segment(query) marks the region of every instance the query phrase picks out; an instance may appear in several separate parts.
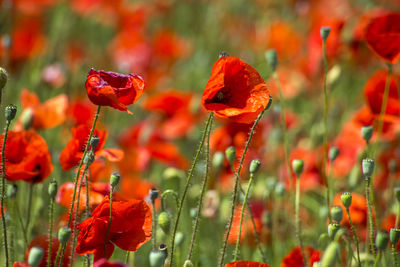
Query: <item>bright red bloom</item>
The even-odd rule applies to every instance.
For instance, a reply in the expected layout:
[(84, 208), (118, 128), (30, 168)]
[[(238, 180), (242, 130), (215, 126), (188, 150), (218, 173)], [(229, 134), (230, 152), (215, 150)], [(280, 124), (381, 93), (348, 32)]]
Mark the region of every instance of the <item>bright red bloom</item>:
[(95, 261), (104, 257), (108, 258), (112, 255), (115, 245), (124, 250), (135, 251), (142, 245), (148, 241), (151, 237), (152, 229), (152, 215), (149, 207), (144, 200), (117, 201), (113, 202), (112, 209), (112, 221), (109, 233), (107, 237), (107, 255), (104, 255), (104, 243), (109, 221), (110, 201), (107, 195), (100, 204), (92, 213), (91, 217), (87, 218), (80, 224), (77, 227), (80, 231), (76, 248), (76, 253), (82, 255), (92, 253)]
[(383, 15), (375, 18), (371, 20), (365, 31), (365, 38), (368, 45), (376, 54), (384, 60), (390, 63), (396, 63), (400, 56), (400, 13), (387, 13)]
[[(26, 253), (26, 258), (27, 260), (29, 254), (29, 250), (33, 247), (41, 247), (43, 250), (44, 254), (42, 260), (38, 266), (39, 267), (46, 267), (47, 265), (48, 251), (49, 240), (47, 235), (41, 235), (32, 240)], [(52, 238), (52, 251), (50, 259), (51, 261), (51, 266), (54, 266), (55, 264), (56, 257), (58, 248), (59, 248), (60, 244), (59, 240), (56, 238)], [(66, 267), (70, 265), (70, 257), (63, 257), (62, 267)], [(65, 250), (66, 255), (70, 255), (71, 253), (71, 247), (69, 243), (66, 247), (66, 252)], [(25, 265), (20, 265), (23, 266)]]
[(256, 70), (236, 57), (226, 56), (221, 56), (214, 65), (212, 71), (211, 76), (207, 84), (202, 97), (202, 103), (205, 109), (214, 113), (218, 116), (231, 119), (233, 121), (241, 123), (252, 123), (257, 117), (268, 105), (270, 101), (270, 96), (265, 82)]
[(99, 260), (94, 263), (93, 267), (129, 267), (129, 266), (123, 263), (119, 262), (112, 262), (107, 260), (103, 258)]
[[(12, 181), (23, 180), (27, 182), (38, 183), (42, 181), (52, 173), (53, 167), (49, 151), (46, 142), (40, 135), (30, 129), (29, 131), (23, 131), (19, 132), (9, 131), (6, 143), (5, 153), (6, 165), (5, 163), (6, 178)], [(0, 136), (0, 142), (3, 143), (4, 134)]]
[(122, 111), (126, 111), (131, 114), (131, 112), (127, 109), (127, 105), (133, 104), (139, 99), (143, 92), (145, 83), (141, 77), (135, 74), (131, 74), (125, 75), (117, 73), (91, 69), (89, 72), (85, 85), (89, 99), (96, 105), (105, 106), (109, 106)]
[(304, 248), (305, 253), (309, 259), (310, 260), (309, 264), (305, 264), (302, 257), (300, 247), (298, 246), (293, 248), (292, 249), (283, 259), (281, 263), (281, 267), (302, 267), (306, 265), (311, 266), (313, 266), (314, 262), (319, 262), (320, 260), (320, 251), (316, 250), (314, 250), (314, 248), (310, 246)]
[(234, 262), (228, 263), (224, 266), (227, 267), (269, 267), (269, 265), (264, 263), (248, 261), (236, 261)]
[[(90, 133), (90, 128), (86, 125), (80, 125), (73, 128), (72, 131), (72, 137), (69, 141), (66, 146), (61, 152), (59, 158), (62, 168), (65, 171), (69, 170), (78, 164), (81, 160), (84, 152), (88, 137)], [(104, 145), (107, 135), (106, 130), (100, 130), (94, 129), (94, 135), (98, 136), (100, 140), (99, 143), (93, 152), (96, 152), (102, 149)]]

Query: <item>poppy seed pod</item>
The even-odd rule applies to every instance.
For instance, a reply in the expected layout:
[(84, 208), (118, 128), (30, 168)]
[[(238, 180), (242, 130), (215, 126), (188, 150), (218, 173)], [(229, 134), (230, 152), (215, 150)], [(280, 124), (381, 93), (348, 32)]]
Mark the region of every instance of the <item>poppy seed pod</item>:
[(112, 187), (114, 187), (118, 185), (120, 180), (120, 174), (118, 173), (112, 173), (110, 177), (110, 183)]
[(170, 229), (171, 221), (169, 213), (165, 211), (163, 211), (159, 213), (158, 218), (158, 224), (164, 233), (168, 235), (170, 233)]
[(299, 177), (303, 171), (304, 167), (304, 161), (300, 159), (295, 159), (293, 160), (292, 161), (292, 168), (297, 177), (298, 179)]
[(339, 206), (333, 206), (332, 208), (331, 206), (330, 212), (333, 219), (334, 220), (338, 223), (340, 223), (343, 217), (343, 211), (341, 207)]
[(150, 199), (153, 204), (154, 202), (158, 197), (159, 195), (159, 190), (156, 188), (151, 188), (149, 192)]
[(190, 260), (186, 260), (184, 263), (183, 267), (193, 267), (194, 266), (192, 262)]
[(54, 180), (50, 182), (49, 185), (48, 189), (48, 193), (51, 199), (54, 200), (57, 194), (58, 188), (57, 182), (58, 181)]
[(329, 223), (328, 228), (328, 234), (331, 239), (333, 239), (340, 228), (340, 225), (337, 223)]
[(369, 179), (372, 175), (374, 171), (374, 163), (375, 163), (373, 159), (367, 158), (362, 160), (362, 168), (363, 174), (365, 178), (365, 179)]
[(7, 188), (7, 198), (12, 199), (15, 197), (18, 191), (18, 186), (15, 184), (10, 184)]
[(375, 242), (376, 246), (379, 250), (385, 250), (387, 248), (389, 239), (389, 235), (387, 231), (385, 230), (380, 230), (382, 231), (378, 231)]
[(397, 201), (400, 202), (400, 187), (395, 187), (394, 190), (395, 196)]
[(71, 233), (71, 229), (68, 227), (63, 227), (59, 229), (58, 234), (58, 238), (61, 244), (66, 244), (68, 241), (70, 237)]
[(15, 105), (11, 104), (10, 103), (7, 107), (6, 105), (5, 112), (5, 117), (8, 122), (12, 121), (15, 117), (16, 116), (17, 108)]
[(334, 241), (330, 243), (324, 253), (321, 262), (321, 267), (331, 267), (335, 265), (337, 261), (340, 257), (339, 254), (340, 250), (339, 249), (340, 247), (338, 242), (336, 241)]
[(265, 51), (265, 56), (266, 60), (270, 67), (271, 67), (272, 71), (276, 71), (277, 66), (278, 62), (278, 59), (276, 50), (272, 49)]
[(88, 152), (90, 153), (87, 153), (84, 159), (84, 164), (88, 166), (90, 166), (93, 162), (95, 158), (95, 154), (92, 150), (90, 151)]
[(167, 248), (165, 244), (161, 244), (158, 250), (154, 251), (151, 251), (149, 257), (150, 266), (153, 267), (163, 267), (164, 265), (164, 263), (167, 257)]
[(223, 53), (222, 51), (219, 55), (219, 58), (224, 57), (228, 57), (231, 55), (228, 53), (223, 51)]
[(98, 145), (100, 141), (100, 138), (98, 137), (99, 136), (93, 135), (90, 140), (90, 145), (92, 150), (94, 150)]
[(0, 92), (4, 88), (8, 80), (8, 76), (7, 71), (3, 68), (0, 67)]
[(252, 160), (250, 164), (249, 171), (251, 174), (255, 174), (257, 173), (259, 169), (261, 164), (260, 160), (256, 159), (254, 160)]
[(334, 162), (336, 158), (337, 158), (340, 152), (340, 151), (337, 147), (334, 147), (330, 148), (328, 155), (330, 162)]
[(329, 36), (331, 29), (330, 27), (324, 26), (320, 28), (320, 32), (321, 38), (324, 40), (322, 41), (326, 41)]
[(223, 165), (224, 159), (224, 155), (223, 153), (218, 151), (218, 152), (215, 153), (212, 160), (212, 164), (213, 168), (217, 169), (217, 170), (221, 168)]
[(368, 143), (370, 140), (373, 134), (373, 127), (371, 126), (363, 126), (361, 129), (361, 133), (364, 140)]
[(235, 147), (232, 146), (228, 147), (225, 151), (225, 155), (231, 165), (233, 166), (234, 160), (235, 162), (236, 155), (236, 151)]
[(180, 232), (177, 232), (175, 236), (175, 242), (177, 247), (179, 247), (183, 244), (185, 240), (185, 236), (184, 233)]
[(343, 192), (341, 195), (341, 199), (343, 206), (347, 209), (351, 206), (352, 200), (352, 194), (349, 192)]
[(396, 228), (391, 228), (390, 231), (390, 240), (393, 246), (396, 246), (400, 237), (400, 229)]
[(31, 267), (35, 267), (39, 266), (39, 265), (43, 259), (44, 253), (43, 249), (40, 247), (32, 247), (30, 250), (28, 258), (28, 263)]

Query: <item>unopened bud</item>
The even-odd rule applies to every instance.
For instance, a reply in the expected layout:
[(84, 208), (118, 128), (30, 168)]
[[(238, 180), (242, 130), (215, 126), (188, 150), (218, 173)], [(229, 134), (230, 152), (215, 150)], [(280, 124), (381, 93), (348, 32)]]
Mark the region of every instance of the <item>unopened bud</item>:
[(212, 164), (213, 168), (217, 169), (217, 170), (221, 168), (223, 166), (224, 158), (224, 154), (221, 152), (216, 152), (213, 157)]
[(99, 136), (93, 135), (90, 140), (90, 145), (92, 150), (95, 150), (99, 143), (100, 142), (100, 138), (98, 137)]
[(396, 247), (399, 239), (400, 237), (400, 229), (396, 228), (391, 228), (390, 231), (390, 240), (393, 246)]
[(31, 267), (38, 267), (41, 262), (43, 258), (44, 254), (44, 252), (42, 248), (37, 246), (33, 247), (30, 250), (28, 258), (28, 263), (30, 266)]
[(93, 162), (95, 158), (95, 155), (93, 151), (89, 151), (89, 153), (87, 153), (84, 159), (84, 163), (85, 165), (90, 166)]
[(170, 232), (171, 219), (169, 213), (165, 211), (163, 211), (159, 213), (158, 218), (158, 224), (162, 230), (165, 234), (169, 234)]
[(374, 171), (374, 165), (375, 163), (373, 159), (367, 158), (362, 160), (362, 168), (363, 174), (365, 178), (365, 179), (369, 179), (372, 175)]
[(48, 193), (51, 199), (54, 200), (57, 194), (58, 188), (58, 186), (56, 180), (54, 180), (50, 182), (49, 185), (48, 189)]
[(256, 159), (254, 160), (252, 160), (250, 164), (249, 171), (251, 174), (255, 174), (257, 173), (259, 169), (261, 164), (260, 160)]
[(334, 241), (330, 243), (324, 253), (321, 262), (321, 267), (330, 267), (335, 266), (335, 265), (340, 257), (339, 252), (340, 252), (339, 243), (336, 241)]
[(380, 232), (379, 230), (376, 236), (376, 240), (375, 243), (378, 250), (385, 250), (388, 245), (389, 237), (389, 235), (387, 231), (385, 230), (381, 230)]
[(177, 247), (179, 247), (183, 244), (185, 239), (185, 235), (181, 232), (177, 232), (175, 236), (175, 243)]
[(352, 194), (349, 192), (343, 192), (341, 195), (341, 199), (343, 206), (347, 209), (351, 206), (352, 200)]
[(330, 148), (330, 149), (328, 154), (330, 162), (334, 162), (337, 157), (338, 157), (340, 151), (339, 150), (337, 147), (334, 147)]
[(66, 244), (68, 241), (70, 237), (71, 233), (71, 229), (68, 227), (63, 227), (59, 229), (58, 234), (58, 238), (61, 244)]
[(278, 59), (276, 50), (272, 49), (265, 51), (265, 56), (266, 60), (270, 67), (271, 67), (272, 71), (276, 71), (277, 66), (278, 62)]
[(304, 166), (304, 161), (300, 159), (294, 159), (292, 162), (292, 168), (297, 177), (299, 178), (302, 172), (303, 172)]
[(11, 104), (10, 103), (7, 107), (6, 105), (5, 112), (5, 117), (8, 122), (12, 121), (15, 117), (16, 116), (17, 108), (15, 105)]
[(340, 225), (337, 223), (329, 223), (328, 228), (328, 234), (331, 239), (333, 239), (340, 228)]
[(236, 156), (236, 151), (235, 147), (231, 146), (229, 147), (225, 150), (225, 155), (231, 165), (232, 167), (235, 160)]
[(330, 33), (331, 29), (332, 28), (324, 26), (320, 28), (320, 32), (321, 38), (324, 40), (322, 41), (326, 41)]
[(119, 184), (120, 178), (120, 174), (118, 173), (112, 173), (110, 177), (110, 185), (113, 187), (117, 186)]
[(343, 215), (343, 211), (341, 207), (339, 206), (332, 206), (330, 210), (332, 218), (338, 223), (340, 223), (342, 219)]
[(190, 260), (186, 260), (184, 263), (183, 267), (193, 267), (194, 266), (192, 262)]
[(167, 257), (166, 248), (166, 246), (162, 244), (162, 245), (159, 246), (165, 246), (165, 250), (161, 250), (151, 251), (149, 257), (150, 267), (163, 267), (164, 265), (164, 263)]
[(361, 129), (361, 133), (364, 140), (365, 140), (368, 144), (373, 134), (373, 127), (371, 126), (363, 126)]
[(159, 190), (156, 188), (152, 188), (151, 190), (150, 188), (149, 194), (151, 202), (154, 203), (157, 198), (158, 198), (159, 194)]

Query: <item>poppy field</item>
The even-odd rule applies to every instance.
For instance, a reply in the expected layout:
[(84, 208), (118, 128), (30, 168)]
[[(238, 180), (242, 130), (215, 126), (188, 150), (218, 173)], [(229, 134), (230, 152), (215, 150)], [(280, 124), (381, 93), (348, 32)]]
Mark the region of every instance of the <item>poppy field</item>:
[(1, 106), (0, 211), (0, 266), (9, 267), (272, 267), (400, 267), (400, 2), (396, 0), (214, 0), (0, 0), (0, 100)]

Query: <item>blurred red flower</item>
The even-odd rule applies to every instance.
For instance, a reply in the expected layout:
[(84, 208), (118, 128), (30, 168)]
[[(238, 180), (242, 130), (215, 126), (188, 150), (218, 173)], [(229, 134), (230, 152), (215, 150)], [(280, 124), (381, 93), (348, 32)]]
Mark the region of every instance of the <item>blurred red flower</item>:
[(369, 47), (380, 57), (384, 60), (389, 63), (396, 63), (400, 56), (400, 13), (387, 13), (381, 16), (373, 18), (368, 25), (365, 30), (365, 39)]
[(93, 264), (93, 267), (129, 267), (129, 266), (123, 263), (119, 262), (109, 261), (103, 258), (97, 261)]
[[(11, 181), (22, 180), (33, 183), (39, 183), (49, 176), (53, 170), (50, 154), (45, 140), (38, 134), (32, 130), (24, 131), (19, 132), (9, 131), (6, 143), (5, 154), (6, 163), (5, 164), (5, 168), (6, 178)], [(3, 143), (4, 134), (0, 136), (0, 142)]]
[(67, 113), (68, 114), (68, 118), (73, 121), (73, 123), (78, 125), (83, 124), (89, 124), (91, 123), (95, 113), (95, 107), (86, 97), (84, 98), (77, 98), (69, 102)]
[(211, 76), (207, 84), (202, 97), (202, 104), (207, 111), (213, 112), (218, 116), (231, 119), (233, 121), (241, 123), (252, 123), (263, 110), (268, 106), (270, 99), (269, 91), (263, 79), (255, 69), (238, 58), (229, 56), (221, 56), (214, 65), (212, 71)]
[(292, 248), (290, 252), (283, 258), (281, 263), (281, 267), (302, 267), (306, 265), (311, 266), (313, 266), (314, 262), (319, 262), (320, 260), (320, 251), (316, 250), (312, 247), (311, 246), (305, 247), (304, 248), (305, 253), (307, 258), (310, 260), (309, 265), (304, 263), (301, 253), (300, 246), (295, 246), (297, 247)]
[(269, 267), (269, 265), (264, 263), (248, 261), (234, 261), (236, 262), (231, 262), (226, 264), (225, 267)]
[(105, 236), (107, 231), (109, 219), (110, 205), (110, 201), (107, 195), (100, 204), (93, 212), (92, 215), (76, 227), (80, 230), (76, 249), (76, 253), (82, 255), (92, 253), (94, 254), (94, 262), (104, 257), (108, 258), (112, 255), (115, 245), (124, 250), (135, 251), (150, 239), (152, 231), (152, 215), (149, 206), (142, 200), (119, 201), (113, 202), (112, 211), (112, 221), (109, 233), (107, 237), (107, 255), (104, 255)]
[(89, 99), (96, 105), (105, 106), (109, 106), (122, 111), (126, 111), (130, 114), (133, 114), (127, 109), (127, 105), (130, 105), (134, 103), (139, 99), (143, 92), (145, 83), (141, 77), (135, 74), (131, 74), (125, 75), (117, 73), (91, 69), (89, 72), (85, 85)]

